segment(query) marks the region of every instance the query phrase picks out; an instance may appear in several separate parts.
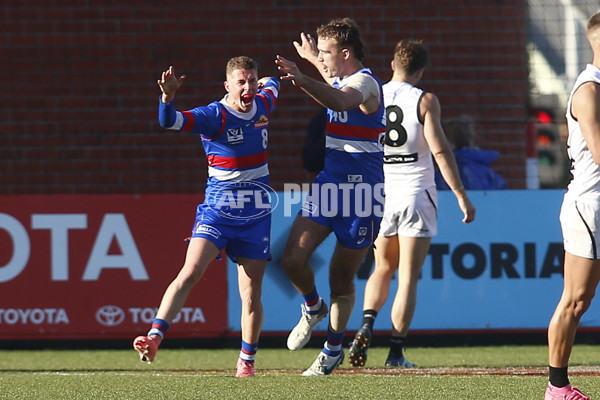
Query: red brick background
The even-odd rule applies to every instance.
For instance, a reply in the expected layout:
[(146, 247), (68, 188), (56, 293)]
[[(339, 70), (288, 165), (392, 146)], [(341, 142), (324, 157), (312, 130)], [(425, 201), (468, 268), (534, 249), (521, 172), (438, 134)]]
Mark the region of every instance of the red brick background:
[[(316, 77), (316, 72), (299, 60), (292, 44), (302, 30), (313, 34), (317, 26), (335, 17), (352, 16), (362, 29), (367, 46), (366, 63), (385, 82), (390, 78), (389, 63), (395, 43), (404, 37), (423, 38), (432, 53), (432, 64), (420, 86), (439, 95), (444, 118), (466, 113), (477, 118), (478, 146), (502, 153), (494, 165), (513, 188), (525, 188), (525, 128), (527, 112), (526, 1), (505, 2), (482, 0), (478, 2), (430, 0), (395, 5), (387, 0), (362, 1), (256, 0), (240, 7), (241, 2), (108, 0), (4, 0), (0, 6), (0, 56), (3, 73), (0, 101), (0, 194), (67, 193), (193, 193), (203, 191), (207, 166), (198, 137), (165, 132), (158, 126), (156, 115), (159, 90), (155, 81), (169, 65), (188, 78), (175, 99), (178, 110), (192, 108), (223, 97), (224, 64), (232, 55), (250, 55), (260, 63), (260, 76), (277, 74), (272, 61), (277, 53), (296, 60)], [(307, 122), (317, 110), (317, 105), (293, 85), (283, 82), (280, 99), (271, 124), (269, 155), (273, 186), (279, 190), (284, 182), (305, 182), (311, 178), (303, 169), (300, 154)]]

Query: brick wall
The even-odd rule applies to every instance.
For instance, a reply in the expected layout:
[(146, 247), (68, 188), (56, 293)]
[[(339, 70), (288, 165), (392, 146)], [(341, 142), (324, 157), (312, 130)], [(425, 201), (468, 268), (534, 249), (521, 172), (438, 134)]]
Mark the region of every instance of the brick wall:
[[(525, 133), (527, 90), (527, 72), (525, 46), (526, 1), (505, 2), (481, 0), (476, 7), (465, 1), (432, 0), (391, 7), (389, 1), (256, 0), (245, 6), (226, 0), (218, 2), (193, 1), (37, 0), (4, 0), (0, 6), (0, 56), (3, 66), (3, 95), (0, 99), (0, 194), (53, 193), (201, 193), (206, 177), (206, 163), (198, 137), (165, 132), (157, 124), (156, 114), (159, 91), (156, 83), (161, 71), (172, 65), (188, 78), (176, 98), (177, 109), (189, 109), (223, 96), (224, 64), (229, 57), (242, 54), (253, 56), (260, 64), (259, 76), (276, 74), (273, 61), (275, 54), (298, 59), (291, 42), (303, 31), (314, 33), (316, 26), (332, 18), (346, 16), (356, 19), (367, 43), (366, 64), (386, 82), (390, 77), (389, 64), (395, 42), (404, 37), (424, 38), (432, 54), (432, 64), (420, 86), (437, 94), (442, 104), (444, 118), (466, 113), (477, 118), (479, 147), (498, 150), (502, 157), (493, 165), (506, 178), (511, 188), (525, 188)], [(284, 182), (306, 182), (311, 177), (302, 167), (300, 152), (307, 122), (317, 110), (317, 105), (290, 83), (283, 83), (280, 100), (271, 123), (269, 155), (273, 186), (279, 190)], [(301, 60), (299, 64), (316, 77), (316, 72)]]

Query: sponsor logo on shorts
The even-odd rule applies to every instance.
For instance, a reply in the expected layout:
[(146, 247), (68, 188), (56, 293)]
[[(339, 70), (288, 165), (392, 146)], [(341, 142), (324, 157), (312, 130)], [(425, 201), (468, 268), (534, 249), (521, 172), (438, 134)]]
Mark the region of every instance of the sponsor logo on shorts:
[(196, 235), (197, 234), (205, 234), (213, 237), (217, 239), (221, 236), (221, 232), (217, 229), (211, 226), (207, 225), (198, 225), (195, 230)]
[(311, 202), (307, 200), (303, 204), (301, 209), (303, 213), (303, 215), (312, 215), (310, 216), (317, 214), (318, 206)]

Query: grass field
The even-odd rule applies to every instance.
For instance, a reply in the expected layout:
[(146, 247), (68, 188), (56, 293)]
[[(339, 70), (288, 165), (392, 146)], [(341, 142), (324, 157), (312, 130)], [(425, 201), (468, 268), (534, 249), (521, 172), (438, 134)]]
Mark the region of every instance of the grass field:
[[(301, 377), (301, 372), (309, 366), (319, 352), (319, 348), (309, 348), (294, 352), (283, 349), (264, 348), (259, 350), (256, 363), (257, 372), (255, 378), (237, 379), (233, 377), (238, 349), (161, 349), (154, 363), (150, 365), (140, 362), (134, 350), (0, 350), (0, 399), (121, 399), (362, 399), (420, 399), (435, 400), (458, 399), (491, 399), (495, 400), (542, 399), (546, 381), (547, 350), (545, 346), (485, 346), (481, 347), (456, 347), (412, 348), (407, 351), (407, 358), (419, 365), (418, 369), (388, 370), (382, 368), (388, 348), (371, 347), (366, 369), (353, 369), (346, 361), (338, 371), (327, 377)], [(588, 345), (576, 345), (572, 355), (571, 382), (593, 398), (600, 398), (600, 359), (597, 347)]]

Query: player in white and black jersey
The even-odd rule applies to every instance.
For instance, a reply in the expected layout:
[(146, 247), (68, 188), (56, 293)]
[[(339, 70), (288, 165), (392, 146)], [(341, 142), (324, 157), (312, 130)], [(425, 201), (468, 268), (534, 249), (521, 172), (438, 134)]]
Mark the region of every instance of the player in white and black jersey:
[(590, 399), (569, 383), (567, 368), (578, 324), (582, 316), (590, 306), (600, 279), (600, 25), (600, 12), (591, 17), (587, 26), (587, 37), (594, 54), (593, 62), (579, 75), (572, 89), (567, 105), (566, 115), (568, 130), (567, 151), (572, 163), (572, 179), (563, 200), (560, 217), (565, 252), (564, 265), (564, 286), (561, 298), (548, 327), (549, 359), (549, 380), (545, 395), (546, 400), (562, 399), (585, 400)]
[(464, 215), (463, 222), (472, 222), (475, 217), (475, 208), (469, 199), (463, 186), (452, 150), (442, 129), (440, 119), (441, 109), (437, 97), (416, 87), (429, 61), (429, 54), (420, 41), (402, 40), (397, 44), (392, 63), (393, 77), (383, 87), (387, 121), (384, 148), (385, 202), (379, 235), (374, 244), (375, 268), (366, 284), (363, 308), (363, 322), (355, 337), (349, 353), (350, 363), (354, 366), (365, 366), (367, 350), (371, 340), (374, 319), (387, 299), (391, 280), (398, 269), (398, 287), (392, 308), (391, 318), (393, 326), (390, 351), (385, 364), (389, 367), (410, 367), (415, 366), (404, 358), (405, 341), (416, 306), (416, 288), (421, 269), (430, 246), (431, 238), (437, 234), (437, 194), (434, 177), (433, 155), (443, 177), (455, 194), (459, 206)]

